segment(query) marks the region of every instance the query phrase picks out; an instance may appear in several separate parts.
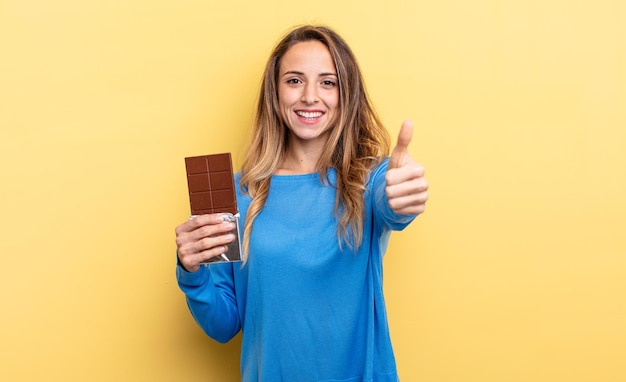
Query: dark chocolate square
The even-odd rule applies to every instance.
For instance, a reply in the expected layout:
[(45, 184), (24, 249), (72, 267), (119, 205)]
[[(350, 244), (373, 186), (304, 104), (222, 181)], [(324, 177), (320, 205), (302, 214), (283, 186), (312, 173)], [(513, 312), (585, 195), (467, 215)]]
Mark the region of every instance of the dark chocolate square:
[(189, 174), (188, 177), (188, 188), (191, 193), (205, 191), (210, 191), (211, 189), (210, 179), (208, 174)]
[(207, 173), (209, 172), (208, 165), (208, 161), (206, 156), (200, 156), (198, 157), (193, 157), (185, 158), (186, 164), (187, 174), (192, 174)]
[(209, 191), (205, 192), (201, 192), (195, 193), (190, 194), (190, 202), (192, 210), (205, 210), (212, 209), (214, 206), (212, 193)]
[(221, 207), (233, 207), (236, 203), (230, 190), (216, 190), (212, 192), (212, 196), (213, 208), (217, 209)]
[(209, 172), (228, 171), (232, 172), (232, 168), (231, 157), (230, 152), (225, 154), (216, 154), (207, 156), (208, 164), (209, 168)]
[(211, 173), (209, 174), (211, 189), (214, 190), (219, 190), (230, 189), (234, 186), (233, 182), (233, 178), (230, 172), (218, 172), (216, 173)]

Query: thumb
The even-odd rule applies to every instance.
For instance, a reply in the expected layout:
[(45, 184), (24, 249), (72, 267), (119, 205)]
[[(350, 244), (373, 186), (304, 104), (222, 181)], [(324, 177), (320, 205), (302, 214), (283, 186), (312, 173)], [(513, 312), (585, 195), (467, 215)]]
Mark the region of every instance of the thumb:
[(412, 138), (413, 126), (412, 122), (410, 120), (406, 120), (403, 124), (398, 135), (397, 143), (391, 154), (390, 160), (388, 168), (390, 169), (399, 167), (403, 165), (408, 154), (408, 146)]

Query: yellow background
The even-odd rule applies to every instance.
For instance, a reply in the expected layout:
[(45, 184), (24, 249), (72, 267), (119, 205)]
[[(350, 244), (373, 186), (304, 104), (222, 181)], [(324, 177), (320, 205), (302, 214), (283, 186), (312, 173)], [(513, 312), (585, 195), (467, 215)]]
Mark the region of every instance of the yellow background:
[(188, 217), (184, 157), (232, 150), (236, 166), (242, 161), (264, 62), (277, 39), (292, 25), (306, 22), (330, 24), (348, 40), (359, 58), (373, 100), (394, 138), (405, 117), (416, 122), (411, 154), (426, 166), (432, 192), (427, 212), (406, 231), (395, 235), (385, 263), (385, 286), (393, 340), (402, 381), (626, 381), (626, 4), (620, 0), (569, 1), (565, 0), (323, 1), (312, 2), (177, 0), (0, 0), (0, 164), (1, 168), (0, 381), (237, 381), (239, 339), (222, 346), (205, 337), (193, 322), (175, 282), (174, 227)]

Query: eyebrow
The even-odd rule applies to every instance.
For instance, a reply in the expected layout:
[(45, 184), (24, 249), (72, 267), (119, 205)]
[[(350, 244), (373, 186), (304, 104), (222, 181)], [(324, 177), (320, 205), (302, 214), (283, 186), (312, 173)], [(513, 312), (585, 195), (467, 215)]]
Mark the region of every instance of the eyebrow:
[[(289, 70), (291, 71), (287, 71), (281, 75), (283, 76), (291, 74), (300, 75), (304, 75), (304, 73), (299, 71), (293, 70)], [(335, 73), (331, 72), (323, 72), (318, 74), (318, 76), (322, 77), (325, 76), (333, 76), (337, 77), (339, 76)]]

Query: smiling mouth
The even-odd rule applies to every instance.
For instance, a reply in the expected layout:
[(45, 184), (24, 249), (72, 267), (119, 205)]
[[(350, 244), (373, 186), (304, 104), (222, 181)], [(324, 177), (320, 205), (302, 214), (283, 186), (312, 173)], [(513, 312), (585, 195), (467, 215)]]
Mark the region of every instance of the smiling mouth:
[(307, 121), (313, 121), (321, 117), (324, 113), (320, 111), (310, 111), (312, 112), (306, 111), (296, 111), (295, 113), (301, 118)]

